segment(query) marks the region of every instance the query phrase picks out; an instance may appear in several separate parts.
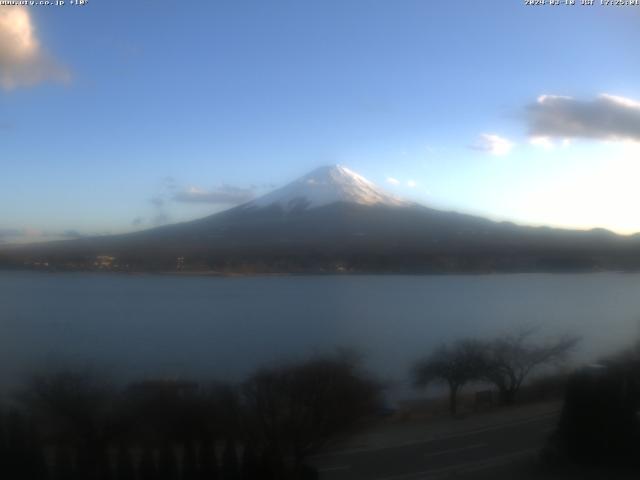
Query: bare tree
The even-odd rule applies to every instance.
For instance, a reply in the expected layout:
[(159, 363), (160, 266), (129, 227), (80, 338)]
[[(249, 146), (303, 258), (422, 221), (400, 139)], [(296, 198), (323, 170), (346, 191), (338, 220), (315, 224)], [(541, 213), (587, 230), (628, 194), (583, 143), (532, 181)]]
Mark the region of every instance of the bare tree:
[(483, 378), (492, 383), (498, 388), (501, 401), (506, 404), (513, 404), (517, 394), (523, 382), (530, 373), (538, 367), (559, 362), (565, 359), (579, 341), (579, 337), (569, 336), (564, 336), (556, 340), (539, 343), (534, 343), (531, 338), (537, 330), (532, 328), (527, 328), (513, 335), (506, 335), (488, 342), (485, 351), (485, 368)]
[(426, 358), (417, 362), (414, 367), (413, 373), (415, 385), (419, 387), (424, 387), (433, 382), (439, 382), (447, 384), (449, 388), (449, 408), (452, 415), (457, 413), (457, 396), (460, 389), (467, 383), (481, 378), (485, 370), (485, 359), (482, 342), (467, 339), (458, 341), (450, 345), (443, 345)]
[(243, 390), (244, 406), (256, 444), (268, 458), (267, 463), (280, 464), (285, 457), (293, 459), (297, 468), (302, 468), (304, 459), (310, 454), (315, 452), (337, 436), (349, 432), (363, 417), (372, 412), (377, 406), (379, 388), (377, 383), (364, 374), (349, 360), (338, 356), (318, 358), (302, 363), (260, 370), (245, 383)]
[(112, 403), (114, 393), (110, 383), (91, 371), (62, 371), (49, 374), (33, 376), (27, 388), (18, 396), (26, 412), (43, 436), (54, 439), (56, 443), (70, 447), (76, 451), (78, 468), (88, 477), (98, 474), (105, 466), (105, 459), (102, 455), (108, 436), (110, 407)]

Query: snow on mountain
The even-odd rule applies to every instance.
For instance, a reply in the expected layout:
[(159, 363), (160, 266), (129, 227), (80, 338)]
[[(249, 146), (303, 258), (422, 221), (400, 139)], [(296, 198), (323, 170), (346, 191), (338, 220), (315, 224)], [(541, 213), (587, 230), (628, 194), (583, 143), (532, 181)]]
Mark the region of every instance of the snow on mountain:
[(334, 165), (321, 167), (285, 186), (256, 199), (244, 205), (244, 208), (262, 208), (277, 205), (287, 211), (291, 211), (295, 209), (310, 209), (338, 202), (354, 203), (364, 205), (409, 206), (411, 203), (384, 192), (371, 182), (358, 174), (341, 165)]

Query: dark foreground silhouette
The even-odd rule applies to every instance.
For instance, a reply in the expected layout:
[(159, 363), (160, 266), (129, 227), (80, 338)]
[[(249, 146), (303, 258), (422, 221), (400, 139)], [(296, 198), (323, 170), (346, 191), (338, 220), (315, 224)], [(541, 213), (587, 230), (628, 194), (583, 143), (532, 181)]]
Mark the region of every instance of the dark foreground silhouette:
[[(34, 376), (20, 393), (0, 404), (0, 477), (15, 480), (51, 479), (56, 480), (203, 480), (207, 479), (236, 480), (260, 479), (299, 480), (318, 478), (318, 472), (310, 463), (311, 457), (347, 436), (380, 412), (380, 385), (361, 370), (348, 355), (336, 355), (259, 370), (238, 386), (215, 383), (207, 385), (176, 379), (145, 380), (118, 387), (96, 374), (71, 372)], [(640, 347), (602, 361), (600, 365), (579, 369), (569, 378), (559, 423), (542, 453), (541, 470), (520, 470), (537, 478), (576, 478), (593, 471), (611, 473), (624, 470), (625, 474), (638, 472), (640, 445)], [(537, 353), (549, 348), (526, 348), (541, 358)], [(425, 453), (418, 449), (416, 455), (423, 459)], [(517, 471), (514, 465), (505, 475)]]
[(116, 388), (89, 374), (65, 373), (35, 377), (11, 406), (5, 407), (0, 415), (0, 476), (7, 479), (104, 480), (297, 479), (317, 479), (317, 472), (305, 462), (308, 457), (333, 439), (347, 433), (377, 408), (379, 386), (357, 369), (353, 362), (337, 357), (315, 359), (299, 364), (259, 370), (240, 386), (216, 385), (205, 387), (190, 382), (167, 380), (138, 382), (122, 388)]
[(580, 369), (571, 376), (567, 386), (564, 404), (558, 428), (544, 452), (547, 460), (558, 462), (568, 461), (584, 465), (640, 469), (640, 376), (640, 348), (636, 347), (614, 357), (604, 359), (601, 363)]

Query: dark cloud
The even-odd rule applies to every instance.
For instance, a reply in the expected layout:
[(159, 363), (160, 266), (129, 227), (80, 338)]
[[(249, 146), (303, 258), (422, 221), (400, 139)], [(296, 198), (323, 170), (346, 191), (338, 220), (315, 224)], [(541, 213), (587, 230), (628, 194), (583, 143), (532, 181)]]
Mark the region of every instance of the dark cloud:
[(152, 213), (147, 212), (148, 215), (145, 219), (145, 216), (139, 215), (133, 218), (131, 225), (136, 228), (140, 227), (148, 223), (151, 226), (159, 226), (164, 225), (170, 222), (171, 217), (167, 211), (167, 208), (171, 198), (170, 196), (170, 192), (176, 189), (176, 181), (173, 177), (167, 176), (160, 179), (160, 184), (161, 188), (159, 193), (155, 195), (148, 200), (153, 207)]
[(28, 228), (20, 229), (0, 228), (0, 243), (23, 242), (27, 242), (49, 240), (55, 240), (76, 239), (88, 236), (74, 229), (70, 229), (62, 231), (42, 231)]
[(170, 222), (170, 217), (167, 213), (161, 212), (154, 216), (154, 217), (152, 221), (155, 226), (159, 226), (164, 225)]
[(173, 196), (173, 200), (180, 202), (191, 203), (204, 203), (222, 205), (237, 205), (251, 200), (255, 197), (253, 188), (243, 188), (226, 185), (210, 190), (203, 190), (195, 187), (191, 187), (187, 189), (177, 193)]
[(273, 185), (255, 185), (245, 188), (222, 184), (221, 186), (208, 190), (192, 187), (187, 188), (180, 185), (173, 176), (165, 176), (160, 179), (160, 188), (156, 195), (148, 199), (153, 208), (152, 212), (145, 215), (143, 211), (131, 221), (131, 227), (138, 228), (144, 226), (159, 226), (164, 225), (172, 221), (171, 209), (174, 202), (186, 204), (206, 204), (224, 206), (231, 206), (247, 202), (255, 197), (255, 191), (263, 189)]
[(20, 237), (24, 236), (24, 230), (19, 229), (0, 228), (0, 243), (5, 243)]
[(150, 199), (150, 201), (155, 209), (155, 213), (151, 219), (151, 223), (156, 226), (163, 225), (169, 223), (170, 217), (165, 208), (167, 202), (163, 196), (156, 196)]
[(158, 208), (162, 208), (164, 206), (165, 202), (165, 201), (162, 197), (158, 196), (151, 198), (150, 201), (154, 206)]
[(526, 116), (530, 135), (534, 137), (577, 138), (584, 138), (606, 140), (635, 140), (640, 141), (640, 102), (617, 96), (603, 94), (592, 100), (579, 100), (569, 97), (546, 95), (539, 97), (536, 103), (529, 105), (526, 110)]
[(167, 176), (162, 179), (162, 185), (165, 189), (170, 190), (175, 190), (177, 187), (177, 182), (175, 178), (171, 176)]
[(85, 237), (86, 235), (81, 233), (78, 231), (74, 229), (64, 230), (61, 235), (56, 235), (55, 233), (51, 234), (45, 234), (45, 236), (59, 236), (68, 239), (76, 239)]

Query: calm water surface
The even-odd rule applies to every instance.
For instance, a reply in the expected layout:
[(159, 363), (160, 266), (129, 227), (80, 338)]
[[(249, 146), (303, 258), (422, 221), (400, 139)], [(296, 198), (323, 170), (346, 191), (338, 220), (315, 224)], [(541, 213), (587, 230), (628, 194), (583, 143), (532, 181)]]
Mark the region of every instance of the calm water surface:
[(100, 274), (53, 274), (0, 271), (0, 378), (4, 386), (14, 386), (27, 372), (76, 364), (94, 365), (134, 378), (159, 375), (238, 380), (258, 365), (298, 358), (340, 347), (356, 348), (364, 354), (367, 367), (393, 383), (399, 391), (406, 391), (407, 371), (413, 360), (444, 341), (463, 336), (487, 336), (526, 325), (537, 325), (544, 336), (570, 332), (584, 336), (576, 359), (586, 360), (636, 340), (640, 331), (640, 275), (611, 273), (593, 274), (525, 274), (517, 275), (252, 277), (230, 278)]

